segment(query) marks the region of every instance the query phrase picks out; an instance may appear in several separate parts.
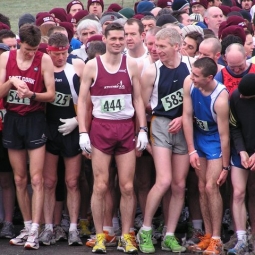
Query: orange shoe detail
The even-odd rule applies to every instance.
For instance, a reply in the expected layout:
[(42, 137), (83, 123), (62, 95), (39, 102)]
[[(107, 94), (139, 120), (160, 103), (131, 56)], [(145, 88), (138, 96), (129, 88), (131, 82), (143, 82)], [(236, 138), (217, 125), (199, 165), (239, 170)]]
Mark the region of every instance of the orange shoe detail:
[(223, 254), (223, 244), (221, 240), (222, 239), (214, 239), (212, 237), (209, 245), (205, 251), (204, 250), (203, 255), (218, 255)]

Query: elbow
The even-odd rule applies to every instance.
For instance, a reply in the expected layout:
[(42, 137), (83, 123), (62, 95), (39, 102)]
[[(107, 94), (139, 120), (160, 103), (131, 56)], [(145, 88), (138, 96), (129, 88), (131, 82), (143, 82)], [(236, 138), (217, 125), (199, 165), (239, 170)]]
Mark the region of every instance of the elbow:
[(55, 91), (54, 93), (50, 95), (49, 100), (49, 102), (54, 102), (55, 98)]

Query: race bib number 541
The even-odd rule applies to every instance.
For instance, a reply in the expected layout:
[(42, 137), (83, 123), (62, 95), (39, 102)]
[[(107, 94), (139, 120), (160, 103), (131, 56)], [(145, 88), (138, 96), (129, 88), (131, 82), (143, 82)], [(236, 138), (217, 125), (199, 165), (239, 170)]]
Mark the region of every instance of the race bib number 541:
[(183, 88), (180, 89), (162, 98), (161, 101), (165, 111), (168, 111), (182, 104), (183, 102)]
[(122, 98), (115, 98), (101, 99), (101, 112), (106, 113), (104, 112), (111, 113), (118, 112), (123, 110), (125, 107), (125, 103), (124, 98), (120, 97)]
[(10, 90), (7, 97), (7, 101), (8, 103), (17, 104), (30, 105), (30, 99), (28, 98), (22, 98), (24, 99), (19, 98), (16, 90)]

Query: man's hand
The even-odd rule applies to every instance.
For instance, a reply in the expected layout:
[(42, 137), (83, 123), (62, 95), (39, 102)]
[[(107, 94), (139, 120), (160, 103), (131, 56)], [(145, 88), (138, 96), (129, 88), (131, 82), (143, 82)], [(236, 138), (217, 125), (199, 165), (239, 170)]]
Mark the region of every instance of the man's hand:
[(251, 155), (248, 160), (248, 167), (250, 167), (250, 170), (255, 170), (255, 153)]
[(137, 145), (136, 147), (138, 150), (139, 151), (145, 150), (148, 143), (148, 139), (147, 134), (146, 132), (140, 131), (138, 135), (137, 141)]
[(169, 127), (168, 132), (174, 134), (178, 133), (182, 127), (182, 116), (180, 117), (178, 117), (174, 119), (169, 123)]
[(60, 121), (65, 124), (59, 126), (58, 129), (59, 132), (64, 136), (71, 133), (78, 125), (78, 123), (76, 117), (72, 117), (74, 118), (62, 119), (60, 117)]
[(196, 169), (200, 170), (200, 165), (199, 154), (198, 156), (197, 152), (196, 152), (191, 155), (190, 156), (190, 163), (193, 168)]
[(217, 182), (218, 185), (221, 186), (223, 185), (227, 178), (228, 174), (229, 171), (227, 170), (222, 170), (218, 179)]
[(79, 142), (80, 148), (85, 152), (89, 154), (90, 154), (92, 150), (91, 149), (91, 144), (90, 139), (88, 133), (80, 133)]
[(240, 154), (241, 163), (243, 167), (247, 169), (249, 166), (249, 156), (247, 152), (246, 151), (242, 151), (238, 154)]

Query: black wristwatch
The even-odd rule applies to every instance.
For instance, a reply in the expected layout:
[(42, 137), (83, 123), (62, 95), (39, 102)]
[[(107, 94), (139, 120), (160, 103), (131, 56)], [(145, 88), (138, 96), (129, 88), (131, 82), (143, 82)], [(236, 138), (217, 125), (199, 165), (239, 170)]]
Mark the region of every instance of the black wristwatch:
[(231, 166), (230, 165), (226, 167), (223, 166), (222, 169), (225, 170), (230, 171), (231, 170)]
[(143, 131), (148, 132), (148, 127), (140, 127), (140, 130), (145, 130)]
[(30, 100), (34, 100), (36, 97), (36, 95), (34, 91), (33, 94), (30, 99)]

